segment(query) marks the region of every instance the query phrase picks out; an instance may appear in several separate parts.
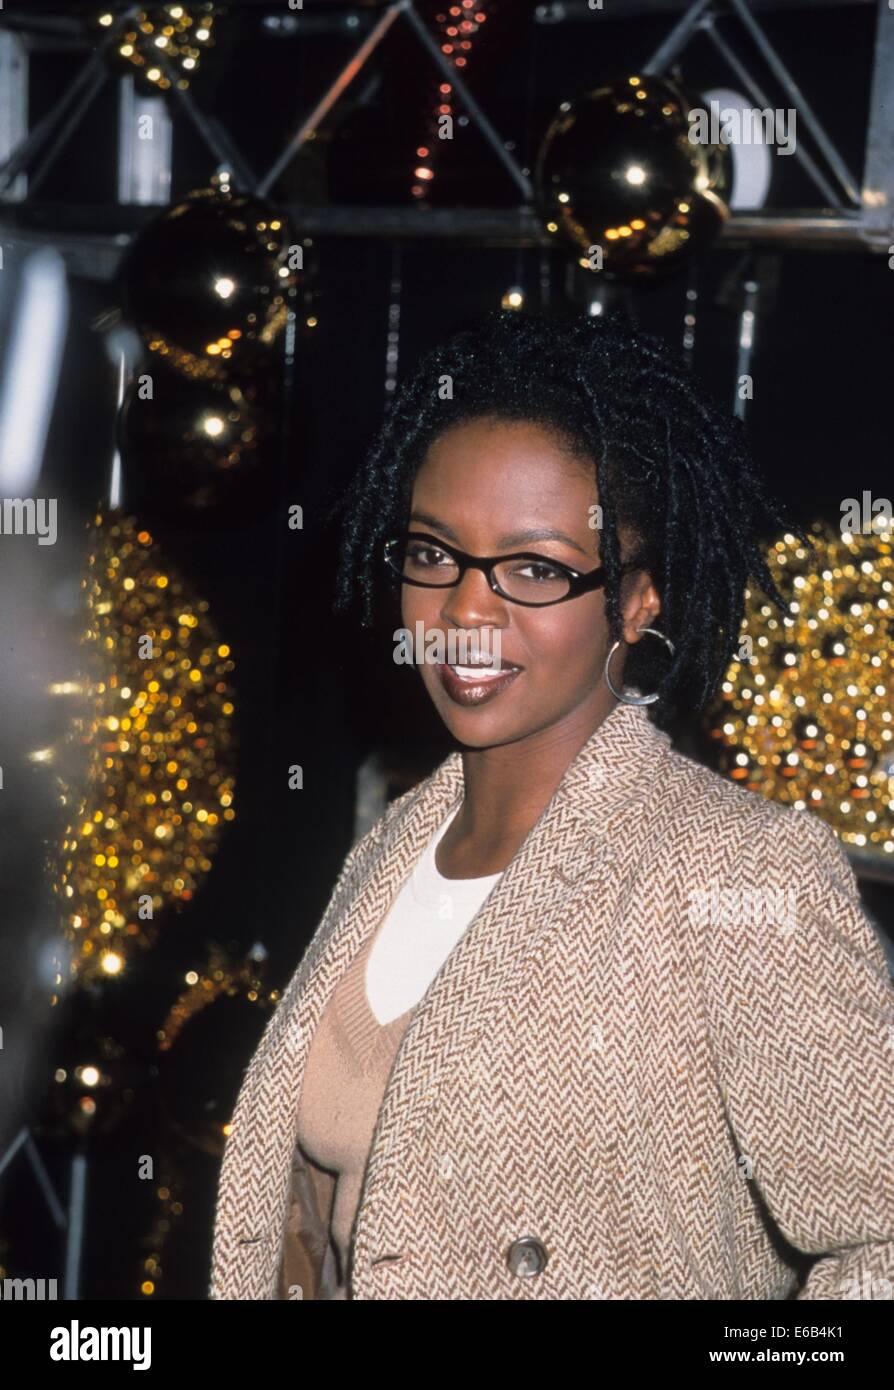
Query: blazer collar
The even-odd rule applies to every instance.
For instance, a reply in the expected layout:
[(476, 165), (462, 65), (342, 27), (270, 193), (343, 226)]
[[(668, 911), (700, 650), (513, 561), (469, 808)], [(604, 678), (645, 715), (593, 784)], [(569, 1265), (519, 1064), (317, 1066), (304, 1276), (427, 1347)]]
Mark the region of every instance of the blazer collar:
[[(668, 734), (654, 727), (644, 708), (618, 703), (573, 758), (550, 802), (466, 930), (465, 937), (486, 935), (495, 913), (524, 905), (525, 879), (533, 862), (545, 878), (571, 883), (589, 871), (592, 848), (612, 837), (636, 832), (641, 824), (642, 806), (650, 794), (671, 741)], [(373, 837), (349, 879), (341, 883), (292, 983), (290, 994), (296, 1000), (306, 987), (303, 1038), (316, 1026), (318, 1012), (339, 976), (390, 907), (435, 832), (464, 792), (462, 753), (455, 750), (418, 786), (388, 808), (380, 837)]]
[[(619, 702), (582, 746), (569, 765), (550, 803), (550, 807), (558, 807), (583, 826), (599, 833), (628, 807), (671, 741), (669, 734), (656, 728), (649, 719), (646, 708)], [(417, 789), (419, 802), (426, 802), (432, 813), (432, 834), (464, 791), (462, 752), (454, 751)], [(390, 835), (399, 836), (405, 829), (403, 819), (396, 817)]]

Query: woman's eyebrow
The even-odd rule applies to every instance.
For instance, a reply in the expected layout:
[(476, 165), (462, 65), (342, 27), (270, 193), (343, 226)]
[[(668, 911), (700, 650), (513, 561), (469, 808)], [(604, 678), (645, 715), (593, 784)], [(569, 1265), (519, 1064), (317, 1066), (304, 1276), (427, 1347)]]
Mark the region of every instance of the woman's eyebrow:
[[(498, 539), (497, 544), (500, 549), (545, 540), (552, 540), (565, 543), (587, 558), (591, 558), (588, 552), (566, 534), (552, 528), (533, 528), (504, 535)], [(409, 519), (440, 531), (450, 539), (459, 544), (455, 531), (447, 524), (428, 513), (413, 511)]]
[(498, 543), (501, 548), (545, 540), (552, 540), (562, 542), (570, 546), (581, 554), (589, 558), (588, 552), (566, 534), (551, 528), (536, 528), (502, 536)]

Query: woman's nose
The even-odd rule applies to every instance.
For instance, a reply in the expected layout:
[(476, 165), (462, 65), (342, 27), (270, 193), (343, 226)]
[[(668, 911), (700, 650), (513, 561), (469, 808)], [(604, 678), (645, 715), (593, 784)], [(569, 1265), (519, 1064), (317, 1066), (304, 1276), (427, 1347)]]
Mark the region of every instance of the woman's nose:
[(485, 572), (470, 567), (454, 587), (448, 590), (442, 608), (442, 618), (453, 627), (468, 628), (485, 625), (501, 627), (506, 625), (506, 601), (492, 589)]

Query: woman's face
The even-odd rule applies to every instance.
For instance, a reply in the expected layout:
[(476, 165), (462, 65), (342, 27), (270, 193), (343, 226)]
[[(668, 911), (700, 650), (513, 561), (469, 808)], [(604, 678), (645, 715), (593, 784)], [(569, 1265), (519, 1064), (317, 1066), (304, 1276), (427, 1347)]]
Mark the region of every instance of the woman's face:
[[(439, 632), (448, 656), (447, 636), (477, 638), (485, 654), (498, 646), (502, 663), (520, 668), (500, 689), (460, 687), (436, 664), (420, 663), (421, 678), (440, 716), (459, 743), (475, 748), (503, 745), (551, 731), (587, 736), (617, 703), (603, 680), (603, 666), (610, 646), (604, 588), (543, 608), (520, 606), (493, 592), (483, 571), (469, 568), (458, 585), (438, 589), (402, 584), (402, 622), (415, 635), (421, 621), (427, 643)], [(600, 564), (599, 533), (591, 519), (598, 495), (591, 464), (575, 459), (548, 428), (532, 422), (509, 422), (487, 416), (452, 426), (434, 441), (418, 470), (412, 489), (409, 530), (425, 532), (476, 556), (534, 552), (586, 573)], [(637, 641), (635, 627), (649, 625), (661, 606), (647, 574), (629, 575), (621, 590), (626, 639)], [(612, 661), (612, 683), (622, 688), (623, 648)]]

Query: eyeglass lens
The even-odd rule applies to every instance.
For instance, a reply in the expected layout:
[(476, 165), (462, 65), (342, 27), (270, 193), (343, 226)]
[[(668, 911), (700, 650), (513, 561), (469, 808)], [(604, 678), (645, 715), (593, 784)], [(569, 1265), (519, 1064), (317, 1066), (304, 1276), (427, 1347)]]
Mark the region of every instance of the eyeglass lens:
[[(536, 560), (532, 558), (517, 558), (498, 563), (494, 568), (494, 578), (499, 587), (508, 597), (529, 603), (550, 603), (570, 592), (569, 577), (546, 560)], [(450, 554), (429, 542), (410, 539), (395, 547), (392, 553), (392, 563), (408, 581), (436, 587), (448, 587), (456, 583), (459, 577), (459, 566)]]

